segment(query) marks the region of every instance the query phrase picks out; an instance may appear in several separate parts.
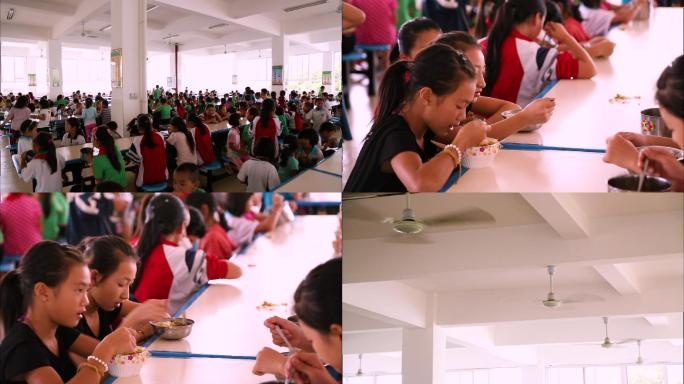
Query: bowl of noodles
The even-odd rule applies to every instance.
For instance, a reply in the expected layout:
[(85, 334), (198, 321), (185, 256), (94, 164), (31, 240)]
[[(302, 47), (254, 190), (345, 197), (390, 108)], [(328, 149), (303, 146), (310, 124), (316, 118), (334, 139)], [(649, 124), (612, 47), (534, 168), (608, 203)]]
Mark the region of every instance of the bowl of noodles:
[(153, 326), (155, 334), (163, 339), (170, 340), (179, 340), (188, 336), (191, 332), (194, 321), (186, 318), (166, 318), (159, 321), (152, 321), (149, 323)]
[(486, 138), (478, 146), (467, 148), (463, 156), (463, 166), (470, 168), (483, 168), (491, 166), (501, 147), (500, 142), (494, 138)]
[(128, 354), (116, 354), (108, 364), (108, 371), (110, 375), (121, 378), (128, 377), (138, 376), (143, 366), (145, 361), (150, 354), (147, 349), (137, 346), (133, 352)]

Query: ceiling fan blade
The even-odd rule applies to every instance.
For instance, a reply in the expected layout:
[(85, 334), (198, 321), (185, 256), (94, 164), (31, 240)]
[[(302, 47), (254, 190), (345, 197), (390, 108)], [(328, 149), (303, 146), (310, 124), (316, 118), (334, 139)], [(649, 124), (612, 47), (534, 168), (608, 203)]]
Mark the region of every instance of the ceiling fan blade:
[(587, 303), (592, 302), (602, 302), (607, 301), (603, 297), (593, 294), (574, 294), (566, 297), (565, 299), (561, 298), (561, 301), (565, 304)]
[(344, 219), (352, 219), (376, 223), (382, 220), (387, 217), (385, 212), (381, 213), (371, 208), (362, 205), (357, 202), (353, 203), (348, 203), (348, 205), (344, 205), (342, 209), (344, 217)]
[(385, 217), (384, 219), (380, 221), (383, 224), (390, 224), (394, 223), (395, 219), (391, 217)]
[(407, 235), (397, 233), (391, 236), (383, 238), (381, 242), (388, 243), (397, 244), (397, 243), (409, 245), (434, 244), (434, 241), (431, 240), (423, 234)]
[(458, 211), (447, 213), (420, 219), (429, 226), (441, 226), (463, 224), (469, 224), (490, 223), (495, 222), (494, 217), (488, 212), (480, 208), (470, 208)]
[(399, 195), (403, 195), (405, 193), (397, 192), (389, 192), (387, 193), (344, 193), (342, 196), (342, 201), (350, 201), (375, 198), (382, 197)]

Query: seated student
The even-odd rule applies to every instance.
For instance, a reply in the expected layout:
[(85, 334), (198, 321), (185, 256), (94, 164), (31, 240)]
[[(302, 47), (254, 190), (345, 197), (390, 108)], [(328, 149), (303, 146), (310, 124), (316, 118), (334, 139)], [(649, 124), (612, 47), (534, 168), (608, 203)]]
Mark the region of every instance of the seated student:
[(305, 115), (305, 119), (311, 122), (311, 128), (317, 132), (319, 131), (321, 124), (328, 120), (332, 117), (330, 111), (324, 108), (323, 103), (323, 99), (319, 97), (315, 99), (315, 108), (311, 110)]
[[(482, 94), (516, 103), (524, 107), (546, 86), (549, 81), (560, 79), (587, 79), (596, 75), (596, 67), (590, 55), (565, 29), (562, 24), (551, 22), (545, 23), (546, 5), (544, 0), (510, 0), (501, 6), (488, 38), (482, 44), (486, 50), (485, 61), (487, 70), (485, 76), (486, 86)], [(543, 30), (559, 44), (567, 46), (567, 51), (560, 52), (555, 48), (543, 48), (535, 40)], [(523, 65), (523, 63), (540, 63), (537, 65)]]
[(278, 120), (280, 124), (281, 128), (281, 131), (279, 135), (281, 138), (289, 134), (290, 130), (289, 129), (287, 117), (285, 116), (285, 112), (283, 108), (281, 107), (277, 107), (275, 112), (275, 116)]
[(569, 0), (554, 0), (560, 9), (563, 19), (563, 23), (568, 32), (580, 43), (584, 45), (589, 53), (593, 57), (606, 57), (611, 55), (616, 44), (603, 36), (597, 36), (593, 37), (589, 35), (582, 25), (583, 18), (578, 6), (574, 4)]
[[(26, 182), (36, 179), (35, 192), (62, 192), (62, 172), (65, 166), (65, 159), (56, 154), (56, 149), (50, 134), (45, 132), (37, 134), (33, 141), (32, 151), (27, 151), (22, 154), (20, 162), (19, 176)], [(30, 155), (33, 155), (32, 159), (28, 159)]]
[(243, 163), (249, 159), (249, 157), (243, 150), (241, 146), (240, 127), (239, 128), (240, 120), (240, 115), (237, 113), (232, 113), (228, 121), (230, 126), (226, 143), (226, 155), (229, 160), (229, 166), (231, 167), (231, 171), (238, 173)]
[(98, 341), (103, 339), (113, 332), (117, 327), (126, 327), (136, 331), (136, 340), (139, 342), (153, 335), (154, 331), (149, 321), (158, 321), (171, 316), (167, 313), (165, 300), (149, 300), (143, 304), (129, 300), (129, 289), (136, 276), (138, 258), (130, 244), (120, 237), (116, 236), (87, 237), (77, 246), (83, 253), (90, 270), (90, 285), (87, 291), (88, 303), (76, 328), (81, 334), (91, 337)]
[(229, 193), (225, 206), (226, 214), (225, 212), (226, 221), (229, 227), (228, 234), (239, 246), (243, 246), (252, 242), (256, 234), (269, 232), (275, 229), (282, 212), (284, 199), (282, 195), (275, 193), (272, 196), (272, 205), (268, 213), (261, 213), (257, 211), (261, 204), (261, 194), (257, 193)]
[(325, 158), (335, 152), (341, 146), (341, 142), (342, 136), (340, 127), (330, 122), (326, 122), (321, 125), (319, 132), (321, 144), (321, 149)]
[[(0, 283), (0, 313), (5, 337), (0, 345), (0, 381), (4, 383), (100, 383), (107, 370), (106, 362), (119, 353), (132, 353), (136, 345), (134, 331), (124, 326), (118, 328), (99, 343), (75, 330), (88, 303), (87, 292), (91, 279), (89, 270), (80, 251), (73, 247), (50, 241), (43, 241), (35, 244), (23, 255), (20, 267), (8, 273)], [(76, 367), (69, 353), (75, 354), (85, 360)]]
[[(476, 75), (476, 85), (475, 96), (468, 108), (467, 117), (462, 123), (467, 123), (477, 116), (484, 118), (491, 126), (488, 136), (501, 140), (518, 131), (530, 125), (548, 122), (555, 107), (555, 103), (553, 99), (546, 98), (535, 100), (529, 104), (519, 113), (507, 119), (502, 118), (502, 112), (519, 108), (518, 105), (508, 101), (480, 95), (486, 85), (485, 78), (485, 59), (479, 44), (473, 37), (464, 32), (449, 32), (439, 37), (434, 43), (448, 45), (459, 51), (463, 52), (475, 69)], [(447, 142), (454, 138), (448, 136), (444, 141), (441, 137), (439, 141)]]
[(137, 128), (143, 131), (143, 135), (134, 137), (133, 140), (132, 148), (138, 156), (139, 164), (136, 180), (136, 185), (139, 189), (144, 185), (151, 185), (166, 182), (169, 175), (166, 162), (166, 145), (163, 135), (159, 132), (153, 129), (148, 115), (140, 114), (137, 119)]
[(161, 104), (155, 110), (155, 112), (159, 112), (160, 120), (160, 124), (163, 125), (168, 125), (170, 122), (172, 109), (174, 109), (168, 104), (168, 100), (166, 98), (162, 97), (160, 100)]
[(199, 249), (199, 245), (201, 240), (206, 234), (206, 226), (201, 212), (196, 208), (192, 206), (185, 206), (188, 210), (190, 218), (189, 222), (186, 228), (187, 239), (191, 245), (190, 248)]
[[(297, 352), (287, 357), (268, 347), (262, 349), (258, 354), (253, 370), (253, 374), (260, 375), (268, 373), (274, 374), (278, 378), (294, 378), (295, 382), (325, 383), (334, 384), (340, 383), (331, 374), (323, 364), (326, 363), (335, 370), (338, 375), (342, 372), (342, 316), (341, 305), (342, 297), (339, 285), (342, 279), (342, 258), (334, 258), (314, 268), (299, 285), (294, 294), (295, 305), (294, 310), (298, 319), (298, 323), (277, 317), (268, 318), (263, 324), (270, 330), (274, 345), (283, 346), (289, 344), (298, 349)], [(277, 327), (280, 328), (287, 341), (280, 337)]]
[(280, 181), (277, 170), (273, 164), (275, 157), (273, 140), (268, 137), (262, 137), (257, 144), (254, 150), (254, 158), (247, 161), (243, 164), (237, 176), (239, 181), (247, 184), (246, 192), (259, 192), (272, 191), (280, 185)]
[(180, 100), (176, 100), (175, 103), (175, 107), (176, 115), (181, 118), (184, 119), (186, 118), (187, 114), (187, 112)]
[(441, 35), (441, 30), (439, 25), (430, 19), (423, 17), (419, 17), (407, 21), (401, 26), (397, 34), (397, 43), (394, 47), (389, 59), (393, 62), (399, 60), (413, 60), (420, 50), (428, 46)]
[(221, 116), (217, 113), (214, 105), (213, 104), (209, 104), (206, 108), (203, 115), (204, 117), (204, 122), (207, 124), (211, 124), (220, 123), (221, 121)]
[(74, 117), (71, 117), (66, 120), (65, 125), (65, 133), (61, 140), (61, 146), (81, 145), (85, 144), (85, 140), (84, 136), (80, 134), (80, 123), (78, 119)]
[(99, 113), (99, 115), (101, 122), (100, 124), (107, 125), (111, 122), (112, 122), (111, 117), (111, 111), (109, 108), (108, 102), (106, 99), (102, 99), (101, 102), (102, 109)]
[(269, 138), (274, 148), (274, 157), (278, 157), (279, 150), (278, 145), (278, 137), (281, 133), (281, 128), (280, 121), (275, 116), (275, 102), (271, 99), (265, 99), (259, 113), (252, 122), (250, 130), (250, 136), (253, 138), (252, 143), (252, 152), (255, 153), (255, 146), (259, 143), (261, 138)]
[(191, 133), (193, 134), (197, 151), (197, 156), (199, 161), (198, 165), (209, 164), (217, 160), (215, 157), (211, 135), (209, 128), (197, 115), (191, 114), (188, 118), (188, 126)]
[(641, 173), (643, 169), (645, 160), (649, 159), (649, 165), (646, 171), (647, 175), (663, 177), (672, 183), (672, 192), (684, 192), (684, 162), (677, 160), (666, 148), (646, 148), (640, 151), (638, 147), (650, 146), (655, 145), (684, 149), (684, 81), (681, 75), (684, 71), (684, 56), (678, 56), (672, 64), (664, 69), (657, 81), (655, 98), (659, 105), (659, 109), (665, 125), (672, 130), (672, 139), (665, 137), (653, 136), (627, 132), (621, 132), (607, 140), (607, 149), (603, 161), (615, 164), (636, 173)]
[(648, 0), (636, 0), (624, 5), (618, 6), (603, 0), (580, 0), (579, 10), (583, 18), (582, 25), (589, 35), (593, 37), (601, 35), (606, 35), (612, 26), (629, 22), (634, 19), (643, 7), (648, 7)]
[(239, 246), (228, 236), (227, 232), (229, 228), (222, 210), (217, 206), (212, 194), (204, 192), (198, 192), (196, 191), (189, 194), (185, 199), (185, 204), (198, 209), (202, 214), (203, 220), (207, 227), (207, 231), (204, 237), (200, 239), (199, 249), (204, 250), (207, 254), (215, 256), (221, 259), (230, 259)]
[(228, 111), (228, 107), (227, 109), (226, 104), (221, 104), (221, 107), (220, 105), (218, 113), (220, 120), (221, 121), (227, 121), (229, 118), (230, 114)]
[(37, 119), (39, 120), (37, 127), (38, 129), (47, 128), (49, 127), (50, 120), (51, 114), (49, 107), (49, 102), (46, 98), (39, 100), (40, 107)]
[(205, 255), (203, 251), (182, 246), (187, 242), (184, 235), (189, 219), (189, 213), (179, 198), (171, 194), (161, 193), (151, 199), (146, 209), (146, 220), (136, 247), (137, 253), (140, 258), (140, 267), (132, 287), (135, 296), (141, 303), (151, 299), (168, 299), (168, 308), (170, 313), (176, 312), (188, 298), (209, 280), (226, 278), (231, 279), (239, 278), (242, 274), (240, 267), (226, 260), (221, 260), (211, 255)]
[(37, 122), (30, 120), (26, 120), (21, 124), (20, 129), (21, 136), (17, 139), (17, 154), (20, 158), (25, 152), (33, 149), (33, 139), (38, 135), (37, 126)]
[(450, 128), (459, 124), (466, 116), (466, 109), (472, 100), (476, 87), (475, 69), (463, 54), (446, 45), (437, 44), (428, 47), (418, 53), (414, 62), (399, 61), (392, 65), (385, 74), (380, 87), (378, 106), (372, 126), (345, 187), (345, 191), (438, 191), (460, 164), (462, 153), (468, 148), (479, 144), (484, 139), (489, 126), (481, 120), (474, 120), (460, 128), (449, 146), (439, 153), (430, 139), (443, 137), (453, 134)]
[(195, 191), (204, 192), (204, 191), (200, 186), (200, 175), (199, 168), (197, 165), (190, 163), (182, 163), (175, 168), (173, 175), (173, 182), (174, 192), (178, 194), (184, 194), (186, 195)]
[(175, 148), (177, 154), (176, 159), (176, 164), (189, 163), (198, 164), (198, 160), (196, 150), (195, 140), (192, 133), (188, 130), (184, 121), (178, 117), (173, 117), (170, 122), (170, 134), (167, 140), (168, 143)]
[(114, 182), (120, 185), (124, 188), (128, 185), (125, 170), (125, 164), (119, 147), (115, 144), (114, 140), (107, 130), (105, 126), (100, 126), (94, 130), (93, 141), (93, 145), (98, 148), (99, 152), (97, 156), (92, 157), (93, 174), (96, 185), (106, 182)]
[(288, 135), (283, 138), (283, 142), (280, 159), (278, 170), (278, 173), (281, 183), (295, 176), (299, 171), (299, 163), (295, 156), (298, 148), (298, 140), (296, 136), (292, 135)]
[(120, 139), (122, 137), (118, 132), (118, 124), (114, 121), (109, 121), (106, 125), (108, 131), (112, 137), (116, 140), (116, 139)]
[(318, 145), (319, 138), (317, 132), (312, 129), (304, 129), (298, 136), (298, 148), (295, 155), (299, 163), (300, 167), (305, 168), (313, 166), (323, 159), (323, 153)]

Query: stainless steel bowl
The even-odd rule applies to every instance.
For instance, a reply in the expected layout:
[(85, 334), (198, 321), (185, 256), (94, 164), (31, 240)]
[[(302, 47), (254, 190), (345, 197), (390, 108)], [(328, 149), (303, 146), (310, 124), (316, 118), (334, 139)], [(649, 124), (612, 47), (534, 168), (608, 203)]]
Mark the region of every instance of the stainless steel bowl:
[[(543, 124), (539, 123), (541, 124), (535, 124), (527, 126), (520, 130), (518, 131), (521, 132), (530, 132), (538, 130)], [(504, 119), (506, 119), (516, 114), (522, 110), (522, 109), (517, 108), (519, 109), (515, 109), (502, 112), (501, 115)]]
[(659, 136), (666, 137), (672, 137), (672, 132), (665, 124), (661, 116), (659, 108), (650, 108), (641, 111), (641, 130), (642, 134)]
[[(608, 181), (608, 192), (637, 192), (639, 180), (639, 175), (627, 174), (611, 177)], [(671, 184), (668, 180), (659, 177), (645, 176), (641, 192), (666, 192), (670, 190)]]
[[(190, 319), (182, 318), (166, 318), (156, 322), (150, 322), (154, 329), (155, 334), (160, 336), (162, 339), (173, 340), (178, 340), (187, 337), (191, 332), (194, 321)], [(162, 324), (166, 322), (174, 323), (169, 326)]]

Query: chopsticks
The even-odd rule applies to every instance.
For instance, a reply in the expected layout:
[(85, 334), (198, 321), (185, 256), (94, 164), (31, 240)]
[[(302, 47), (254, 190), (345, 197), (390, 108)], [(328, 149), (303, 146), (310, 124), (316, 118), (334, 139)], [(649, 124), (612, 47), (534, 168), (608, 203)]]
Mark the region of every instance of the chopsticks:
[[(295, 350), (287, 339), (284, 335), (282, 329), (279, 325), (275, 325), (275, 329), (278, 334), (284, 341), (286, 345), (290, 352), (290, 355), (294, 354)], [(291, 383), (290, 378), (286, 376), (285, 383), (286, 384), (287, 384)]]

